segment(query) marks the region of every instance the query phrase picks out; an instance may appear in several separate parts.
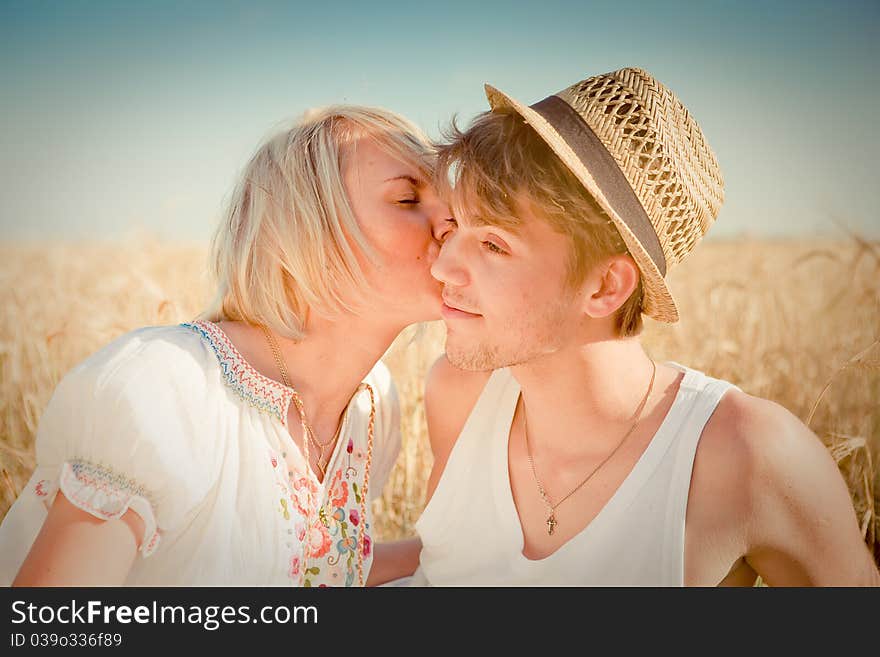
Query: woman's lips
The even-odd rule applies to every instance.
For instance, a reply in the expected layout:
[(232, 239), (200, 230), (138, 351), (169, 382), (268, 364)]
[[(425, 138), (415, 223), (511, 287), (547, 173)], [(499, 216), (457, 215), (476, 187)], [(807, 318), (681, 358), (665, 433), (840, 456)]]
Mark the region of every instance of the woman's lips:
[(472, 313), (450, 306), (445, 302), (442, 303), (441, 314), (444, 319), (474, 319), (482, 317), (482, 315)]

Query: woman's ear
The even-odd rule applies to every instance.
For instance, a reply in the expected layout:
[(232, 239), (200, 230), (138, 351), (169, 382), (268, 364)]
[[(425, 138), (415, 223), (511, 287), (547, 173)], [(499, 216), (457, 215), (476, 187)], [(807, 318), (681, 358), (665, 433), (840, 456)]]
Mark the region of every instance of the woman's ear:
[(607, 317), (617, 311), (627, 300), (636, 288), (639, 282), (640, 272), (632, 257), (627, 254), (617, 254), (604, 259), (594, 268), (594, 272), (588, 277), (589, 285), (585, 290), (584, 311), (589, 317), (597, 319)]

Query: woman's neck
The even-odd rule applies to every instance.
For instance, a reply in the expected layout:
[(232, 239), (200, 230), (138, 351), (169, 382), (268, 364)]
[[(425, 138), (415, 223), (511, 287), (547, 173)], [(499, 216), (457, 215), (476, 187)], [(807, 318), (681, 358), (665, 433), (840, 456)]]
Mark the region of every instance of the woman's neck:
[[(378, 325), (360, 317), (346, 315), (334, 320), (312, 317), (306, 328), (306, 337), (299, 342), (273, 334), (285, 364), (292, 387), (297, 391), (312, 429), (320, 440), (324, 441), (334, 434), (344, 412), (357, 388), (377, 362), (385, 353), (404, 326)], [(282, 377), (263, 329), (241, 322), (222, 321), (220, 326), (243, 356), (258, 372), (281, 383)]]

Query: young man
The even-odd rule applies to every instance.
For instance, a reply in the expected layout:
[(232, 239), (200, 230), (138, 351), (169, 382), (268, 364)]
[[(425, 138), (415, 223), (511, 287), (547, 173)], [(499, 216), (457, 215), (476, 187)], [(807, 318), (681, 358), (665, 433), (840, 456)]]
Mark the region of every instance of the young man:
[(625, 69), (589, 78), (529, 107), (487, 86), (491, 108), (441, 151), (440, 179), (450, 179), (454, 215), (432, 273), (444, 284), (446, 353), (429, 372), (426, 393), (427, 420), (435, 461), (428, 488), (428, 505), (417, 526), (424, 547), (414, 583), (441, 585), (753, 585), (759, 574), (769, 585), (877, 585), (880, 575), (862, 539), (847, 490), (834, 461), (815, 435), (784, 408), (677, 363), (654, 363), (638, 341), (643, 315), (673, 323), (679, 315), (664, 280), (667, 268), (683, 260), (714, 221), (724, 197), (719, 167), (697, 124), (673, 93), (642, 70)]

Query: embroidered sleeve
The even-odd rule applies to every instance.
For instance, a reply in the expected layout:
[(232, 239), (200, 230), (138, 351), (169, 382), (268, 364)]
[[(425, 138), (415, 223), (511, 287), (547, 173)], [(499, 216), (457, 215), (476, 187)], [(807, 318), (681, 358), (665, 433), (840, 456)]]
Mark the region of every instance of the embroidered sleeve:
[(37, 464), (42, 471), (55, 474), (54, 479), (37, 480), (34, 493), (50, 503), (59, 488), (74, 505), (100, 519), (120, 518), (130, 508), (142, 518), (146, 528), (139, 547), (144, 557), (153, 553), (160, 544), (160, 535), (179, 527), (206, 496), (218, 477), (217, 451), (208, 439), (213, 436), (209, 422), (191, 411), (196, 407), (208, 418), (212, 412), (204, 397), (204, 386), (199, 388), (185, 368), (196, 367), (194, 359), (167, 340), (144, 340), (137, 332), (113, 342), (70, 372), (59, 384), (40, 422), (36, 439)]
[(144, 487), (106, 467), (77, 459), (63, 462), (59, 477), (52, 479), (40, 479), (33, 484), (33, 493), (49, 508), (59, 490), (76, 507), (102, 520), (119, 519), (130, 509), (139, 515), (145, 524), (144, 533), (140, 540), (139, 552), (145, 557), (150, 556), (158, 546), (160, 538), (152, 503), (149, 499), (149, 494)]

